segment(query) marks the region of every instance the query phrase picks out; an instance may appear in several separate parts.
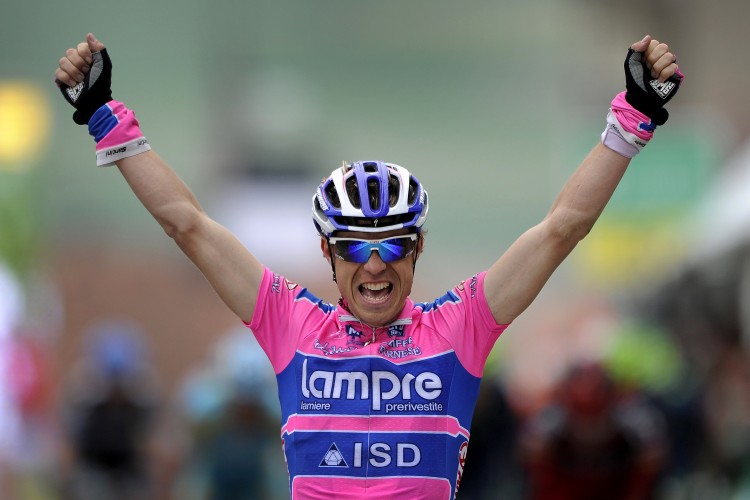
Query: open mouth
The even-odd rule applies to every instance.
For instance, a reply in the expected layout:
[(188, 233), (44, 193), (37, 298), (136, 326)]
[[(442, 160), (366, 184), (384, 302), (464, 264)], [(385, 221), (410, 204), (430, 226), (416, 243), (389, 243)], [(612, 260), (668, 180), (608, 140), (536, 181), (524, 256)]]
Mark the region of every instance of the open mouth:
[(370, 282), (359, 285), (358, 290), (365, 301), (374, 304), (384, 303), (389, 297), (393, 289), (393, 285), (388, 282)]

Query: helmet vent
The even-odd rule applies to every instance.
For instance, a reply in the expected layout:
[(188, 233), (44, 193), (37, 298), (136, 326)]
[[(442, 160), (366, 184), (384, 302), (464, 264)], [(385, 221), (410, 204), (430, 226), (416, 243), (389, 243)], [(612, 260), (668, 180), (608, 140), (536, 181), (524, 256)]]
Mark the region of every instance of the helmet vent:
[(388, 187), (389, 205), (390, 207), (394, 207), (397, 203), (399, 198), (400, 182), (399, 178), (395, 175), (389, 175), (389, 183)]
[(380, 206), (380, 190), (379, 192), (380, 183), (374, 179), (370, 179), (367, 183), (368, 195), (370, 208), (375, 211), (379, 210)]
[(416, 179), (411, 175), (409, 183), (409, 187), (407, 199), (407, 204), (412, 207), (416, 202), (417, 193), (419, 192), (418, 185)]
[(361, 209), (361, 203), (359, 191), (359, 186), (358, 186), (356, 177), (352, 175), (346, 179), (345, 184), (346, 192), (352, 205), (357, 209)]
[(378, 171), (378, 164), (375, 162), (364, 162), (363, 164), (364, 170), (365, 172), (370, 173), (374, 173)]
[(314, 200), (314, 209), (317, 214), (323, 219), (327, 220), (328, 219), (325, 213), (320, 204), (320, 202), (317, 196), (316, 196)]
[(341, 204), (340, 199), (336, 190), (333, 182), (329, 181), (325, 187), (324, 191), (327, 199), (330, 204), (335, 208), (341, 210)]

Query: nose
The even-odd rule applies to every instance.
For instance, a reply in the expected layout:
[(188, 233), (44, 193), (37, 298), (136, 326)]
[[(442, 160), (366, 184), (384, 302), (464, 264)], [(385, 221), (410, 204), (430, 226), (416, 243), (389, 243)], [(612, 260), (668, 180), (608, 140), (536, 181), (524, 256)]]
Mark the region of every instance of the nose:
[(386, 269), (386, 264), (380, 257), (378, 251), (372, 251), (368, 260), (364, 265), (365, 270), (372, 274), (376, 274)]

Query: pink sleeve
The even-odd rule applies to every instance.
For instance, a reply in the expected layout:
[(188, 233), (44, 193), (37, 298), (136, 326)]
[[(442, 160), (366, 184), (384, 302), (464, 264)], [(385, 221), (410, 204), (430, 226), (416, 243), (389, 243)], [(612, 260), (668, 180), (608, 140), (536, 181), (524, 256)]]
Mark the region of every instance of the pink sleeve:
[(276, 373), (280, 372), (287, 366), (294, 356), (298, 345), (300, 336), (311, 329), (310, 321), (315, 319), (314, 308), (308, 301), (297, 302), (296, 297), (305, 289), (266, 268), (260, 287), (252, 320), (247, 326), (252, 330), (261, 347), (269, 358)]
[(486, 361), (496, 341), (508, 325), (496, 323), (489, 307), (484, 291), (485, 271), (462, 282), (445, 296), (451, 299), (445, 301), (441, 306), (434, 309), (429, 315), (436, 330), (442, 334), (452, 346), (461, 364), (474, 376), (481, 378)]

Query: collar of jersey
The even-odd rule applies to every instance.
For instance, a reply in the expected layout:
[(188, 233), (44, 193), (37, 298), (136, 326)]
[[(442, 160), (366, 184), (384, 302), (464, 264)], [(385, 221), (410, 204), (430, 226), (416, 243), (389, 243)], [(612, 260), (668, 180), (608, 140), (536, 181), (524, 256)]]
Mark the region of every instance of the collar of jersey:
[[(381, 327), (376, 327), (376, 329), (387, 328), (391, 326), (405, 325), (412, 324), (411, 310), (413, 309), (413, 301), (409, 298), (407, 298), (405, 305), (400, 314), (399, 318), (388, 324)], [(362, 325), (366, 325), (350, 312), (345, 301), (342, 301), (338, 308), (344, 313), (337, 314), (340, 323), (356, 323)]]

